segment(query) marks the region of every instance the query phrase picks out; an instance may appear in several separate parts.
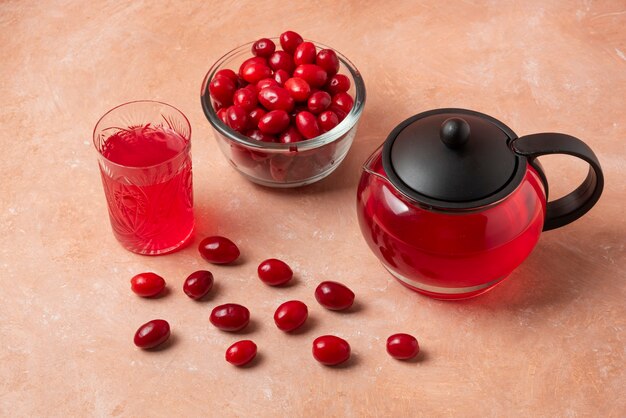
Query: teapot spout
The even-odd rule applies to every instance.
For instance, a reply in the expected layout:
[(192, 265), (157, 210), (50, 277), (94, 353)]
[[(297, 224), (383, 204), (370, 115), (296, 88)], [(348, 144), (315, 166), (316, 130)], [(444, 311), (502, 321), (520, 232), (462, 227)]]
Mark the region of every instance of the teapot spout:
[(363, 165), (363, 171), (364, 171), (372, 175), (374, 175), (387, 182), (389, 181), (385, 171), (382, 164), (382, 153), (383, 145), (380, 145), (373, 153)]

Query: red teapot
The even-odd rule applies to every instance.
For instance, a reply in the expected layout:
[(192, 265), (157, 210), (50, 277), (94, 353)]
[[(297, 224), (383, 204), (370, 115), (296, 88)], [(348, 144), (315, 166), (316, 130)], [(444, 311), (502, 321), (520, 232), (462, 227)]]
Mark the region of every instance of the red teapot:
[[(506, 125), (490, 116), (470, 110), (448, 108), (424, 112), (405, 120), (392, 131), (384, 143), (365, 163), (357, 192), (357, 208), (360, 227), (369, 246), (385, 267), (404, 285), (418, 292), (438, 299), (461, 299), (473, 297), (490, 290), (508, 276), (532, 251), (542, 232), (563, 226), (579, 218), (592, 208), (601, 195), (604, 183), (602, 170), (595, 154), (584, 142), (571, 136), (557, 133), (542, 133), (519, 137)], [(577, 189), (557, 200), (548, 202), (548, 183), (537, 157), (548, 154), (568, 154), (582, 159), (590, 165), (587, 177)]]

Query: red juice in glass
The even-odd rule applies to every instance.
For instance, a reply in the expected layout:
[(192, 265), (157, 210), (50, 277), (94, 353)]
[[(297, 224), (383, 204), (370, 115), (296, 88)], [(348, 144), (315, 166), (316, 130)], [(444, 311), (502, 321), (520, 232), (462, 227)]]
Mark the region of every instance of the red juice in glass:
[(133, 102), (114, 109), (105, 115), (98, 124), (94, 133), (94, 142), (100, 154), (101, 175), (108, 206), (110, 219), (114, 235), (125, 248), (137, 253), (153, 255), (171, 252), (185, 244), (191, 236), (194, 227), (192, 188), (192, 168), (190, 150), (190, 127), (184, 115), (168, 105), (156, 102)]

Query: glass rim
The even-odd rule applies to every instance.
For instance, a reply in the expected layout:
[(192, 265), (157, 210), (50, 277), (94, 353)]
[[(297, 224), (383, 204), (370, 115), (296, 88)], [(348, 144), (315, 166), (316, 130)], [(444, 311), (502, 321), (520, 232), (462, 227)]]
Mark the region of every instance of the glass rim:
[[(349, 59), (337, 50), (324, 44), (306, 38), (306, 41), (311, 42), (317, 47), (323, 49), (331, 49), (336, 53), (339, 60), (349, 71), (355, 90), (355, 94), (353, 107), (343, 120), (333, 129), (315, 138), (295, 143), (272, 143), (253, 140), (227, 127), (217, 115), (205, 93), (209, 83), (225, 62), (242, 52), (250, 49), (255, 41), (246, 43), (231, 50), (218, 59), (210, 68), (204, 78), (201, 88), (200, 97), (203, 110), (206, 117), (214, 129), (229, 139), (245, 147), (260, 150), (282, 151), (291, 152), (295, 147), (299, 151), (312, 150), (333, 142), (341, 138), (351, 130), (357, 123), (363, 111), (366, 98), (366, 91), (363, 79), (358, 69)], [(272, 37), (268, 39), (278, 42), (279, 37)]]
[[(156, 100), (144, 99), (146, 100), (135, 100), (122, 103), (110, 109), (99, 118), (94, 127), (92, 135), (92, 143), (97, 152), (100, 157), (106, 160), (107, 164), (130, 170), (144, 170), (159, 167), (168, 164), (177, 159), (182, 155), (189, 153), (191, 146), (191, 139), (192, 129), (190, 121), (183, 112), (174, 106), (167, 103)], [(145, 166), (130, 166), (114, 162), (102, 154), (96, 143), (96, 133), (103, 119), (120, 108), (134, 104), (144, 104), (161, 105), (172, 109), (180, 115), (189, 129), (188, 137), (181, 135), (186, 141), (185, 147), (178, 152), (177, 154), (162, 162), (156, 164)]]

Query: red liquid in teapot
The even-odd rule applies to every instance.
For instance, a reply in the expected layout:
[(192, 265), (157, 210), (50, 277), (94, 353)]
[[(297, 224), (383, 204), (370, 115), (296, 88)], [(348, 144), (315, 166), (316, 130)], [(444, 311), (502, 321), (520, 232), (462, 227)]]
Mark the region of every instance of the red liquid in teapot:
[(169, 249), (177, 247), (190, 236), (194, 223), (192, 207), (191, 158), (189, 153), (181, 154), (189, 141), (169, 128), (146, 125), (121, 130), (106, 139), (101, 152), (106, 159), (123, 167), (118, 167), (109, 163), (101, 164), (101, 175), (107, 199), (109, 203), (109, 212), (113, 230), (117, 238), (124, 246), (132, 251), (148, 254), (167, 253)]
[[(393, 275), (406, 286), (434, 297), (445, 299), (460, 299), (475, 296), (493, 287), (512, 272), (530, 253), (537, 241), (542, 230), (545, 210), (545, 195), (537, 174), (531, 167), (519, 187), (504, 200), (481, 211), (459, 214), (429, 211), (422, 208), (402, 195), (387, 181), (370, 172), (364, 171), (358, 190), (357, 204), (360, 225), (369, 246)], [(371, 171), (384, 176), (380, 154), (374, 158), (369, 167)]]

